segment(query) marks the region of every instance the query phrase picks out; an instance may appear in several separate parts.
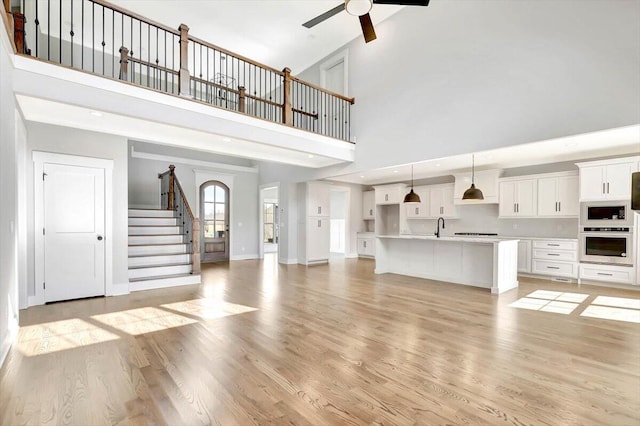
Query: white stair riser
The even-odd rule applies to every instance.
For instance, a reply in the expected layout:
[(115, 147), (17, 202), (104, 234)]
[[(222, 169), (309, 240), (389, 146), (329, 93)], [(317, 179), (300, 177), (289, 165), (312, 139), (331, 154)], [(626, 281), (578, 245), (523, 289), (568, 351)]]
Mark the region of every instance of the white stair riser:
[(154, 279), (132, 282), (128, 285), (131, 292), (145, 290), (178, 286), (194, 284), (200, 284), (201, 280), (200, 275), (188, 275), (188, 276), (168, 278), (159, 277)]
[(155, 246), (151, 245), (145, 246), (130, 246), (127, 253), (131, 256), (154, 255), (158, 254), (181, 253), (187, 253), (187, 244), (173, 244), (171, 245), (163, 245)]
[(148, 268), (138, 269), (129, 269), (129, 278), (158, 277), (165, 275), (173, 275), (189, 273), (191, 272), (191, 265), (180, 265), (176, 266), (161, 266)]
[(174, 212), (170, 210), (153, 210), (135, 209), (131, 209), (127, 212), (129, 217), (159, 217), (170, 218), (174, 217)]
[(190, 254), (178, 254), (176, 255), (153, 256), (145, 257), (137, 257), (129, 258), (129, 267), (152, 266), (159, 266), (168, 264), (183, 263), (190, 261)]
[(176, 226), (166, 226), (162, 227), (148, 226), (129, 226), (128, 231), (129, 235), (167, 235), (180, 234), (180, 227)]
[(136, 244), (140, 245), (147, 244), (179, 244), (184, 242), (182, 235), (163, 235), (157, 236), (128, 236), (128, 244)]
[(146, 217), (129, 217), (128, 222), (128, 226), (136, 226), (140, 225), (147, 226), (163, 226), (167, 225), (178, 226), (178, 219), (176, 218), (150, 217), (152, 218)]

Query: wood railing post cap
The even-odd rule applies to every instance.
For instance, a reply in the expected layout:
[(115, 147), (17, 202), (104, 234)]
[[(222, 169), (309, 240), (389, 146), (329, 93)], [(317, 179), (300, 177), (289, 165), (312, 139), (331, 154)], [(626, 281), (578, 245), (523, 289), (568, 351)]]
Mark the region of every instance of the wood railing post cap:
[(175, 168), (175, 165), (170, 165), (169, 168), (172, 172)]
[(285, 73), (291, 74), (289, 73), (291, 73), (291, 69), (289, 67), (285, 67), (282, 72)]
[(189, 31), (189, 27), (185, 24), (180, 24), (179, 29), (181, 31), (187, 31), (187, 32)]

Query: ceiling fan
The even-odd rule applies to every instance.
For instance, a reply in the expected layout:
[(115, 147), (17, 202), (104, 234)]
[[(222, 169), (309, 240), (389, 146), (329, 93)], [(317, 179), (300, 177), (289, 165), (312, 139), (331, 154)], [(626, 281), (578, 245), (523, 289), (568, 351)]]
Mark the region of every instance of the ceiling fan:
[(311, 28), (344, 10), (351, 15), (358, 16), (366, 43), (375, 40), (377, 37), (370, 17), (369, 12), (374, 4), (383, 4), (409, 6), (428, 6), (430, 0), (407, 0), (403, 1), (395, 0), (345, 0), (341, 4), (318, 16), (302, 24), (305, 28)]

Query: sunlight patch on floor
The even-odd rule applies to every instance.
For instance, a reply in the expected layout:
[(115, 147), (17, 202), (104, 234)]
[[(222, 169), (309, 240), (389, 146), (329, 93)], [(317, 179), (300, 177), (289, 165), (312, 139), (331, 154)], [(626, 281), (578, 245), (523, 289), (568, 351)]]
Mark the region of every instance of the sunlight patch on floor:
[(525, 297), (529, 298), (533, 298), (549, 300), (555, 300), (563, 302), (581, 303), (588, 298), (589, 294), (576, 293), (562, 292), (542, 290), (536, 290)]
[(524, 297), (510, 304), (509, 306), (515, 308), (532, 310), (562, 314), (567, 315), (569, 314), (579, 306), (579, 303), (573, 303), (555, 300), (537, 299), (536, 298)]
[(59, 351), (78, 348), (83, 346), (115, 340), (119, 339), (119, 336), (101, 328), (80, 319), (73, 319), (57, 321), (29, 326), (25, 326), (20, 328), (16, 344), (19, 351), (26, 356), (32, 356), (43, 355)]
[(146, 307), (129, 310), (91, 316), (91, 318), (104, 324), (131, 335), (138, 335), (196, 323), (196, 320), (177, 314), (153, 307)]
[(250, 312), (258, 310), (248, 306), (230, 303), (222, 300), (208, 299), (196, 299), (192, 300), (160, 305), (162, 307), (204, 319), (215, 319)]
[(594, 305), (601, 305), (621, 308), (640, 309), (640, 299), (623, 298), (619, 297), (598, 296), (592, 303)]
[(604, 306), (600, 306), (590, 305), (581, 314), (581, 316), (595, 318), (627, 322), (640, 323), (640, 310), (619, 308)]

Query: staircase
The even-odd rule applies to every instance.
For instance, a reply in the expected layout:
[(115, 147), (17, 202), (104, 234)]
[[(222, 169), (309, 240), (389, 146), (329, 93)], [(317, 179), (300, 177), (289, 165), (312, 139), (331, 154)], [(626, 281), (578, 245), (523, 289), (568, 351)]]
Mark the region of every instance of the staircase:
[(184, 232), (181, 219), (171, 210), (130, 209), (128, 216), (129, 244), (128, 257), (130, 291), (135, 291), (200, 283), (200, 274), (193, 274), (190, 245)]

